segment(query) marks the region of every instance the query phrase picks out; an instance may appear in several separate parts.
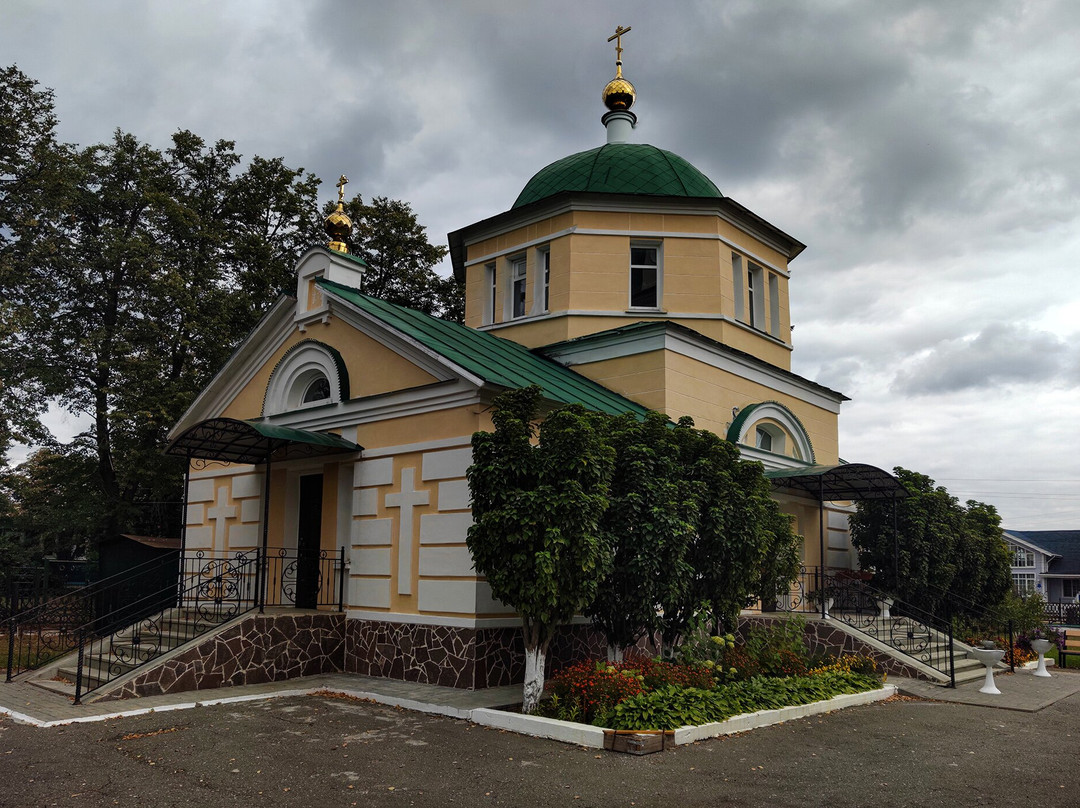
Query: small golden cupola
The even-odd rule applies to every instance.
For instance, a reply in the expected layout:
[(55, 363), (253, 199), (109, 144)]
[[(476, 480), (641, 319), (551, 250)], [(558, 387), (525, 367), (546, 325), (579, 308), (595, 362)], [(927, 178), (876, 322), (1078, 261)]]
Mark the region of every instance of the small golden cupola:
[(331, 250), (347, 254), (349, 252), (346, 240), (351, 231), (352, 223), (351, 219), (345, 214), (343, 206), (344, 194), (344, 188), (349, 179), (343, 174), (337, 184), (339, 198), (336, 209), (325, 220), (324, 227), (331, 240), (328, 245)]
[(636, 99), (635, 87), (622, 74), (622, 54), (621, 37), (630, 31), (631, 27), (618, 26), (614, 34), (608, 38), (608, 42), (616, 41), (616, 75), (605, 87), (602, 94), (603, 103), (609, 109), (602, 119), (608, 134), (607, 143), (619, 143), (628, 142), (631, 130), (636, 126), (637, 116), (630, 110)]

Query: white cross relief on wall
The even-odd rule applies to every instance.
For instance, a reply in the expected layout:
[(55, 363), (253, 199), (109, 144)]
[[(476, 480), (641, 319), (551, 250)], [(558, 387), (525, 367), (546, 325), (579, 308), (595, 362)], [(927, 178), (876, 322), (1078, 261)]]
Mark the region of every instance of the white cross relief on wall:
[(429, 492), (415, 490), (415, 468), (406, 468), (401, 470), (401, 486), (400, 493), (386, 495), (385, 504), (387, 508), (395, 507), (400, 508), (399, 521), (398, 585), (397, 590), (399, 594), (407, 595), (412, 594), (412, 560), (414, 516), (413, 510), (414, 506), (429, 504)]
[(225, 550), (226, 520), (237, 516), (237, 506), (228, 504), (228, 495), (226, 486), (220, 486), (217, 490), (217, 499), (215, 505), (207, 510), (207, 515), (209, 519), (215, 522), (214, 537), (214, 547)]

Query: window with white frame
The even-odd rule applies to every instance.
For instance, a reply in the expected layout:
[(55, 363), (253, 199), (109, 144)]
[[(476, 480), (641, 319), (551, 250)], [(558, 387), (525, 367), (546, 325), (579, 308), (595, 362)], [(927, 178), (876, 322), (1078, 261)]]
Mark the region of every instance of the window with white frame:
[(1023, 596), (1029, 595), (1035, 593), (1035, 573), (1013, 572), (1012, 577), (1014, 590), (1018, 595)]
[(1062, 579), (1062, 594), (1063, 598), (1074, 599), (1080, 596), (1080, 579)]
[(764, 305), (765, 301), (764, 280), (764, 272), (762, 267), (750, 262), (747, 271), (747, 287), (748, 293), (747, 298), (749, 323), (754, 329), (765, 330), (765, 320)]
[(740, 321), (745, 321), (745, 273), (742, 256), (733, 252), (731, 255), (732, 263), (734, 290), (733, 288), (735, 318)]
[(485, 294), (483, 322), (486, 325), (495, 323), (497, 301), (497, 292), (498, 288), (497, 284), (496, 263), (490, 263), (485, 265)]
[(524, 255), (510, 259), (510, 265), (511, 269), (510, 278), (511, 316), (514, 318), (523, 317), (526, 312), (527, 272), (527, 262)]
[(659, 244), (632, 243), (630, 249), (630, 308), (660, 309), (661, 293), (661, 261)]
[[(549, 311), (550, 305), (550, 247), (546, 245), (537, 249), (537, 282), (538, 286), (535, 298), (537, 302), (542, 305), (538, 313), (545, 313)], [(534, 309), (538, 307), (534, 303)]]
[(762, 427), (757, 427), (755, 435), (755, 447), (767, 451), (772, 451), (773, 443), (773, 436), (769, 431)]
[(768, 330), (771, 335), (780, 339), (780, 310), (779, 281), (778, 277), (775, 273), (769, 272), (768, 277), (769, 309), (769, 325)]
[(1011, 566), (1016, 567), (1035, 567), (1035, 555), (1033, 550), (1017, 545), (1012, 545), (1012, 561)]

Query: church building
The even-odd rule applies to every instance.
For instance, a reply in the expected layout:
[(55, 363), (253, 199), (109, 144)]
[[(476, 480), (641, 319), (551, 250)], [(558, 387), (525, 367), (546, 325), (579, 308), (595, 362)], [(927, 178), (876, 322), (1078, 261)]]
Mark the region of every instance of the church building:
[[(661, 148), (635, 142), (634, 87), (622, 74), (620, 28), (615, 76), (603, 90), (605, 143), (549, 164), (529, 179), (507, 211), (448, 234), (453, 271), (465, 288), (465, 323), (451, 323), (364, 294), (365, 264), (343, 243), (350, 224), (339, 206), (326, 223), (332, 242), (310, 249), (297, 263), (295, 295), (280, 298), (173, 429), (169, 451), (189, 458), (184, 552), (208, 559), (263, 553), (267, 562), (242, 584), (263, 611), (286, 609), (331, 622), (303, 624), (333, 646), (331, 669), (476, 689), (521, 680), (520, 623), (473, 568), (465, 537), (471, 521), (467, 476), (473, 432), (491, 429), (491, 400), (504, 390), (537, 384), (551, 405), (578, 402), (605, 413), (660, 411), (675, 419), (684, 416), (738, 445), (744, 458), (761, 462), (778, 480), (777, 497), (804, 539), (804, 563), (850, 569), (856, 564), (847, 535), (846, 506), (829, 502), (854, 499), (862, 477), (839, 459), (838, 416), (846, 396), (791, 372), (790, 266), (805, 245), (734, 200), (685, 159)], [(557, 660), (598, 647), (599, 640), (584, 623), (567, 627), (549, 655)], [(217, 672), (215, 685), (253, 681), (236, 668)], [(328, 669), (309, 660), (302, 672)]]

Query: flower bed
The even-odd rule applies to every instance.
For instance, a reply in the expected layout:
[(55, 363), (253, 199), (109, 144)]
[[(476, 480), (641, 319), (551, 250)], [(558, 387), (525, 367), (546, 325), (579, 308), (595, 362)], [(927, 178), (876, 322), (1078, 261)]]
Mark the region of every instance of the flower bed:
[(585, 662), (564, 669), (550, 678), (547, 689), (550, 697), (541, 704), (537, 715), (617, 730), (667, 730), (722, 721), (736, 715), (824, 701), (834, 697), (879, 689), (882, 685), (874, 660), (857, 655), (809, 657), (799, 623), (793, 630), (791, 626), (758, 628), (739, 644), (733, 636), (690, 637), (680, 650), (680, 662), (663, 661), (637, 655), (619, 663)]

